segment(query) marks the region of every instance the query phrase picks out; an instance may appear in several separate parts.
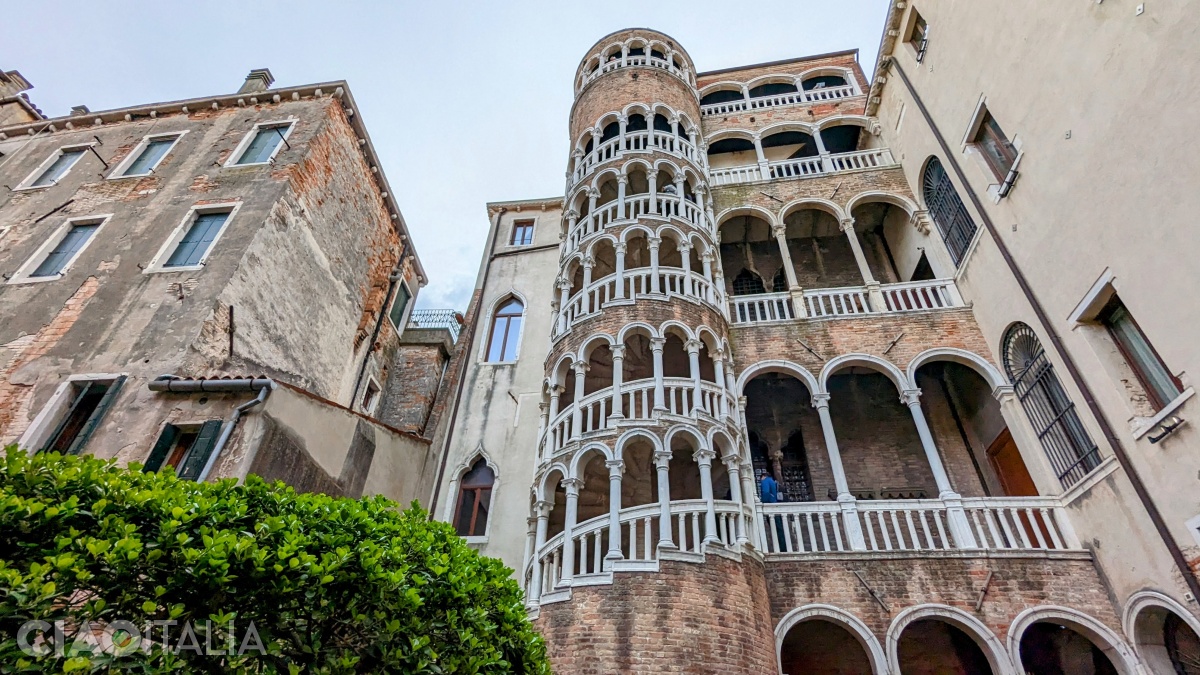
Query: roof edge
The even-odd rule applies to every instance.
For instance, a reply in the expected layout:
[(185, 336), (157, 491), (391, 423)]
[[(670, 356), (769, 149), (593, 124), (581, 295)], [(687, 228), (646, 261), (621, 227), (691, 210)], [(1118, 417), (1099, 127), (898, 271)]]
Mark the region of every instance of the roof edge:
[(856, 55), (860, 52), (858, 48), (850, 49), (813, 55), (759, 63), (747, 65), (701, 72), (696, 73), (697, 79), (708, 76), (723, 74), (758, 68), (776, 66), (846, 55)]

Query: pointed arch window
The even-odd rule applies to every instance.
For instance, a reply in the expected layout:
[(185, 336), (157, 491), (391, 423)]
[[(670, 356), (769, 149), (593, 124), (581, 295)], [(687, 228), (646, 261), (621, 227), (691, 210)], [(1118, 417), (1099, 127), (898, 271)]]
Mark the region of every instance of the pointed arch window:
[(1006, 332), (1003, 343), (1003, 358), (1005, 370), (1024, 409), (1063, 487), (1068, 488), (1080, 480), (1099, 464), (1099, 451), (1083, 426), (1073, 403), (1062, 386), (1035, 332), (1026, 324), (1016, 323)]
[(510, 362), (516, 360), (523, 317), (524, 305), (516, 298), (510, 298), (499, 306), (492, 320), (487, 357), (487, 362)]
[(496, 476), (483, 458), (479, 458), (461, 478), (454, 522), (457, 533), (461, 536), (485, 536), (489, 516), (492, 491)]
[(922, 176), (922, 191), (926, 206), (945, 242), (956, 266), (960, 263), (976, 233), (977, 227), (971, 218), (939, 159), (933, 156), (927, 163)]
[(759, 294), (766, 292), (762, 279), (755, 273), (747, 269), (743, 269), (734, 279), (732, 283), (733, 294), (736, 296)]

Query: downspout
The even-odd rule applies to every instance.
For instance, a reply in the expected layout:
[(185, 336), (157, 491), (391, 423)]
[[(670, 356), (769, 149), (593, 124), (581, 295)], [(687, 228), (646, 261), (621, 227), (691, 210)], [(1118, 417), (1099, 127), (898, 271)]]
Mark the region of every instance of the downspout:
[(449, 451), (460, 406), (462, 393), (465, 386), (465, 376), (473, 340), (474, 341), (482, 307), (483, 293), (486, 287), (491, 265), (495, 255), (495, 246), (500, 219), (507, 212), (507, 208), (501, 207), (492, 223), (491, 240), (479, 286), (480, 296), (472, 318), (467, 340), (460, 346), (462, 363), (459, 371), (454, 403), (442, 448), (442, 456), (430, 502), (428, 518), (432, 521), (435, 517), (441, 486), (447, 466)]
[(407, 245), (401, 252), (397, 264), (389, 276), (389, 285), (369, 342), (356, 377), (355, 383), (348, 407), (354, 409), (358, 393), (375, 344), (381, 331), (384, 319), (387, 315), (398, 282), (403, 276), (403, 260), (408, 249)]
[(888, 63), (900, 77), (938, 143), (947, 161), (964, 187), (975, 209), (1005, 262), (1032, 308), (1072, 380), (1083, 396), (1089, 410), (1099, 425), (1118, 462), (1127, 475), (1136, 494), (1194, 597), (1200, 598), (1200, 581), (1191, 570), (1181, 549), (1171, 534), (1163, 518), (1110, 422), (1100, 408), (1090, 387), (1085, 380), (1050, 319), (977, 196), (971, 188), (961, 167), (908, 77), (893, 57)]

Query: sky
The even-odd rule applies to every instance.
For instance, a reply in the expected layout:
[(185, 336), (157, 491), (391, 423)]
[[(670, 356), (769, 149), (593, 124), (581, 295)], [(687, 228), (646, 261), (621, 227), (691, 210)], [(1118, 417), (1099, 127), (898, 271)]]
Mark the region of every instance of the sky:
[(888, 0), (788, 0), (657, 2), (502, 1), (285, 2), (57, 1), (22, 5), (22, 12), (8, 11), (0, 25), (0, 70), (19, 70), (34, 86), (29, 97), (50, 117), (68, 114), (72, 105), (84, 104), (95, 110), (235, 92), (251, 69), (269, 67), (279, 87), (347, 79), (430, 280), (417, 299), (419, 307), (465, 309), (476, 278), (488, 228), (486, 202), (561, 196), (569, 152), (568, 123), (575, 69), (590, 47), (606, 34), (626, 27), (649, 27), (669, 34), (688, 51), (700, 72), (855, 48), (869, 78), (883, 27)]

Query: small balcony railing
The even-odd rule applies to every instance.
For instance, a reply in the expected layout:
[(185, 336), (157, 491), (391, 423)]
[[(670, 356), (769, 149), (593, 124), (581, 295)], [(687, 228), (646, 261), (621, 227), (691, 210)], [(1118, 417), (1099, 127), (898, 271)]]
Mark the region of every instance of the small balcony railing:
[(897, 313), (962, 307), (964, 304), (952, 279), (933, 280), (879, 285), (876, 296), (868, 286), (804, 290), (801, 297), (803, 308), (800, 312), (795, 304), (795, 298), (790, 293), (778, 293), (737, 296), (729, 298), (730, 319), (733, 324), (749, 324), (779, 322), (807, 318), (843, 317), (870, 314)]
[(740, 112), (796, 105), (807, 105), (843, 99), (859, 95), (858, 89), (852, 84), (809, 90), (704, 105), (700, 108), (702, 116), (726, 115)]
[(584, 75), (581, 80), (577, 93), (593, 81), (603, 75), (626, 67), (643, 66), (655, 67), (669, 72), (678, 77), (686, 83), (690, 84), (688, 74), (673, 65), (670, 61), (649, 55), (627, 55), (627, 56), (603, 63), (595, 70)]
[(776, 179), (788, 179), (818, 176), (862, 170), (887, 167), (896, 165), (890, 149), (880, 148), (852, 152), (822, 155), (811, 157), (773, 161), (762, 164), (717, 168), (709, 168), (710, 183), (713, 187)]
[(698, 272), (669, 267), (660, 267), (657, 276), (657, 288), (655, 288), (653, 270), (647, 266), (623, 271), (619, 281), (615, 273), (592, 282), (586, 290), (571, 297), (563, 311), (564, 321), (555, 322), (553, 337), (557, 339), (573, 326), (608, 306), (643, 298), (677, 298), (696, 303), (707, 303), (719, 312), (718, 295), (713, 283)]
[(411, 312), (407, 327), (419, 329), (432, 329), (443, 328), (449, 331), (453, 342), (457, 342), (461, 325), (457, 311), (448, 309), (434, 310), (427, 310), (416, 309)]
[(571, 187), (588, 176), (600, 165), (608, 161), (622, 157), (628, 154), (656, 151), (689, 160), (698, 165), (703, 165), (704, 159), (689, 140), (668, 132), (647, 130), (630, 132), (602, 142), (587, 154), (580, 158), (572, 174)]
[(652, 201), (650, 194), (639, 194), (625, 197), (624, 202), (616, 200), (597, 206), (596, 210), (579, 220), (567, 235), (567, 251), (574, 250), (588, 237), (616, 225), (647, 216), (680, 220), (693, 227), (702, 229), (715, 236), (706, 213), (701, 207), (691, 200), (660, 192), (656, 193)]

